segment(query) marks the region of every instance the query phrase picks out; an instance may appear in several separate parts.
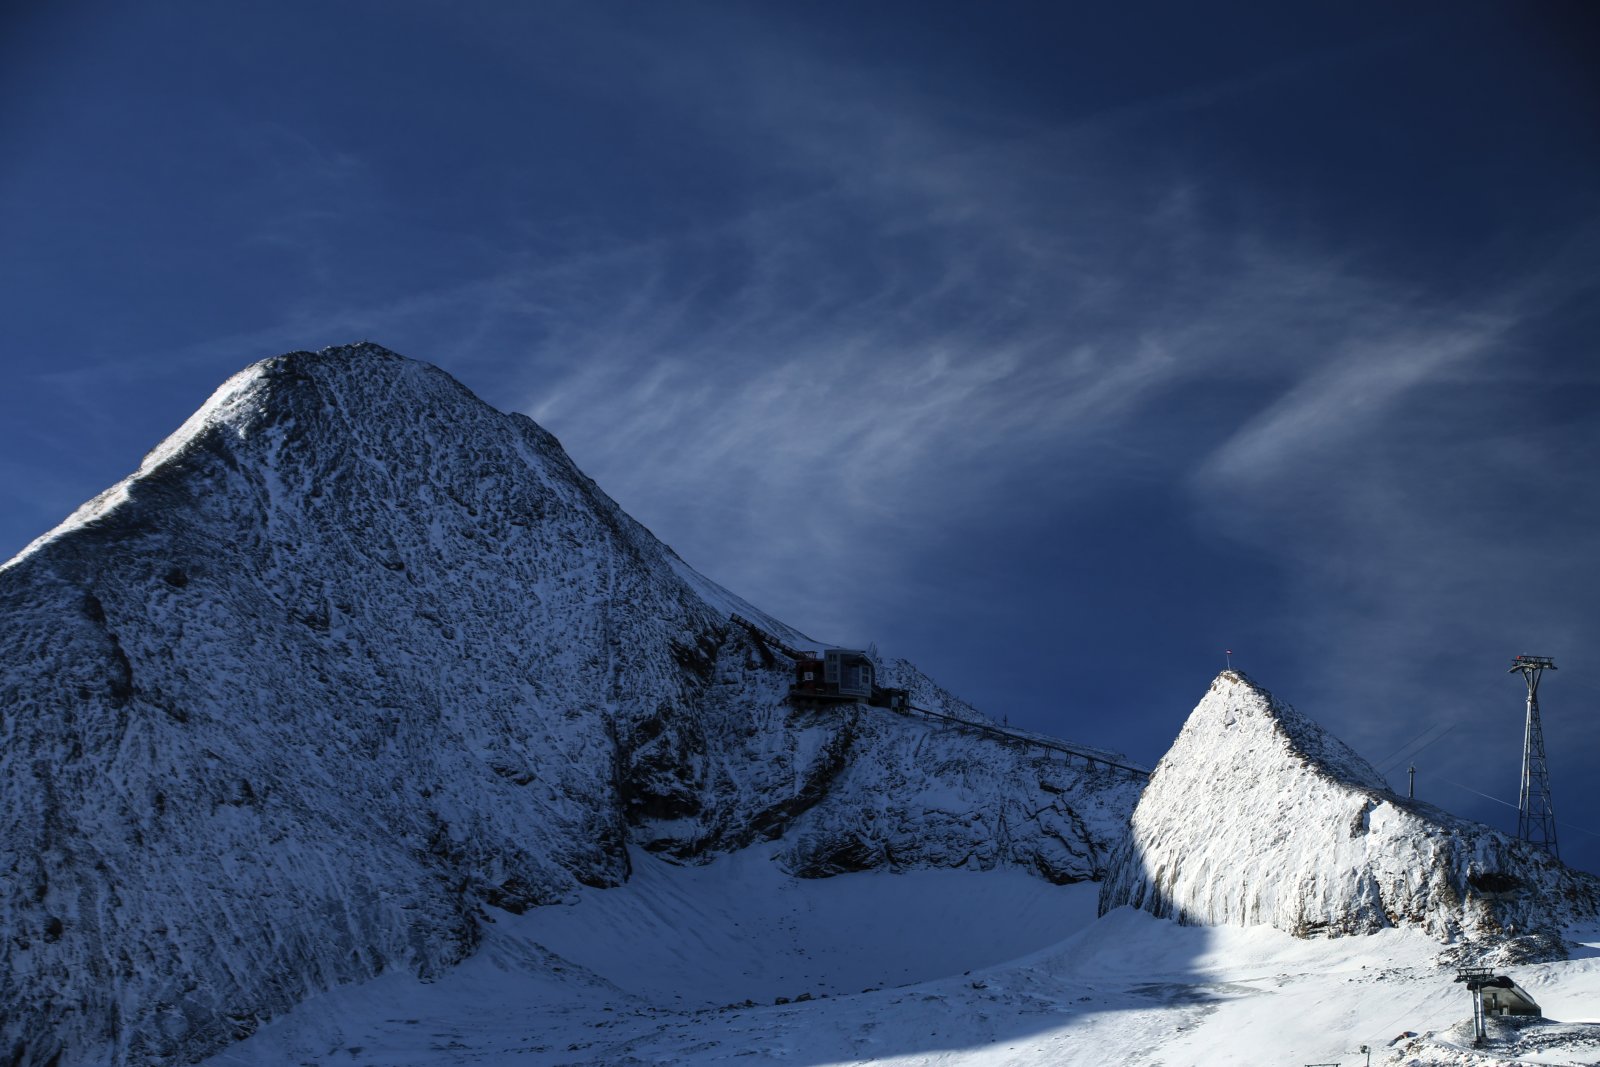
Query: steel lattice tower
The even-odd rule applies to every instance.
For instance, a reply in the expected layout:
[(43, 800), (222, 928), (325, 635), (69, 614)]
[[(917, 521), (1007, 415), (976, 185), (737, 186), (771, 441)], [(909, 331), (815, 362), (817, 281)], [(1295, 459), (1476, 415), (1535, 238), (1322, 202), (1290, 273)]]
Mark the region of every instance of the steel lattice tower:
[(1526, 722), (1519, 803), (1518, 838), (1544, 848), (1559, 859), (1556, 823), (1550, 791), (1548, 771), (1537, 697), (1538, 684), (1544, 669), (1557, 669), (1550, 657), (1518, 655), (1508, 673), (1523, 673), (1527, 688)]

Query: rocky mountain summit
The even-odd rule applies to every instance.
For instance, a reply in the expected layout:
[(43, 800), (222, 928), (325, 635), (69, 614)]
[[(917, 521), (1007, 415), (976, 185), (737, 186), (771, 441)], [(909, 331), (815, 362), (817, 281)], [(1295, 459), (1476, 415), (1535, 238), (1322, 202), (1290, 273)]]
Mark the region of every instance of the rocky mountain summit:
[[(133, 473), (0, 568), (0, 1062), (16, 1066), (189, 1061), (223, 1046), (316, 991), (399, 968), (433, 976), (473, 953), (483, 921), (628, 879), (630, 845), (690, 863), (763, 839), (781, 841), (780, 861), (801, 875), (911, 866), (1022, 866), (1058, 883), (1098, 877), (1133, 805), (1138, 779), (860, 705), (802, 711), (786, 703), (790, 664), (728, 617), (734, 611), (803, 649), (818, 645), (702, 578), (616, 506), (531, 419), (493, 410), (440, 370), (368, 344), (266, 359), (235, 376)], [(904, 662), (880, 663), (881, 677), (943, 714), (982, 719)]]
[(1505, 960), (1564, 958), (1563, 928), (1570, 922), (1600, 916), (1600, 879), (1567, 868), (1545, 852), (1494, 830), (1394, 794), (1368, 763), (1325, 730), (1234, 670), (1218, 676), (1152, 774), (1101, 889), (1101, 913), (1125, 904), (1192, 924), (1270, 925), (1298, 936), (1362, 934), (1393, 926), (1416, 927), (1468, 954)]

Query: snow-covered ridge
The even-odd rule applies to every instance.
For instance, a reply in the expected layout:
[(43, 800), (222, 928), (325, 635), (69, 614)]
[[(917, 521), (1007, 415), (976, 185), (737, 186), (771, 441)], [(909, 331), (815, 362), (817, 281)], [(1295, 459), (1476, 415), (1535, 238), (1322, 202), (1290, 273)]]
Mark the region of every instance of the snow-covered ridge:
[(766, 613), (695, 570), (669, 549), (667, 553), (667, 562), (675, 574), (689, 586), (703, 602), (728, 619), (738, 616), (750, 620), (772, 635), (794, 647), (808, 650), (824, 647), (822, 643)]
[(1393, 794), (1368, 763), (1328, 732), (1233, 670), (1217, 677), (1154, 772), (1133, 814), (1130, 832), (1102, 886), (1102, 912), (1126, 904), (1193, 924), (1271, 925), (1299, 936), (1369, 933), (1390, 926), (1416, 927), (1445, 942), (1464, 943), (1505, 957), (1546, 958), (1564, 956), (1563, 927), (1600, 914), (1600, 882), (1505, 834)]
[[(436, 976), (473, 953), (485, 916), (568, 900), (580, 886), (612, 887), (628, 879), (630, 846), (689, 863), (768, 839), (789, 871), (810, 877), (866, 869), (1019, 867), (1060, 883), (1097, 877), (1134, 801), (1130, 779), (863, 707), (801, 712), (784, 703), (791, 669), (727, 619), (732, 609), (802, 639), (689, 569), (576, 468), (552, 436), (525, 417), (492, 410), (443, 372), (367, 344), (267, 359), (233, 378), (130, 476), (0, 569), (0, 966), (0, 1049), (15, 1067), (187, 1060), (238, 1038), (316, 991), (396, 970)], [(882, 665), (930, 707), (975, 716), (909, 665)]]
[(149, 473), (180, 454), (191, 442), (214, 428), (245, 424), (265, 385), (264, 364), (256, 364), (232, 376), (180, 427), (146, 456), (135, 473), (82, 505), (58, 525), (37, 538), (11, 559), (0, 564), (0, 572), (15, 565), (55, 539), (104, 518), (128, 501), (129, 491), (136, 479)]

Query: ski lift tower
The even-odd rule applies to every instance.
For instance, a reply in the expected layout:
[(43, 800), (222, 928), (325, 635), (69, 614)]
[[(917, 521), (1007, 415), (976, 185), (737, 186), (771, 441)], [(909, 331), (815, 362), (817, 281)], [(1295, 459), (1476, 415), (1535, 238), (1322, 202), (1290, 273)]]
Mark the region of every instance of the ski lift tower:
[(1559, 858), (1556, 830), (1537, 695), (1538, 686), (1543, 669), (1557, 669), (1551, 658), (1542, 656), (1518, 655), (1508, 673), (1522, 672), (1527, 686), (1526, 721), (1520, 792), (1518, 837), (1547, 850), (1553, 856)]

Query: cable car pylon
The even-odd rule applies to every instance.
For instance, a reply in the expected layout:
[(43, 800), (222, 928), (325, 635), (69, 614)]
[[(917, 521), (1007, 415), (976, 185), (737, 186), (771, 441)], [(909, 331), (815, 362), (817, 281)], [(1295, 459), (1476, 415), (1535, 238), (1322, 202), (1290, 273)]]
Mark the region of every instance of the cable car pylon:
[(1527, 689), (1526, 718), (1519, 804), (1518, 838), (1549, 851), (1552, 856), (1559, 858), (1555, 817), (1551, 798), (1548, 771), (1537, 694), (1543, 670), (1557, 668), (1550, 657), (1517, 655), (1508, 673), (1522, 673)]

